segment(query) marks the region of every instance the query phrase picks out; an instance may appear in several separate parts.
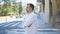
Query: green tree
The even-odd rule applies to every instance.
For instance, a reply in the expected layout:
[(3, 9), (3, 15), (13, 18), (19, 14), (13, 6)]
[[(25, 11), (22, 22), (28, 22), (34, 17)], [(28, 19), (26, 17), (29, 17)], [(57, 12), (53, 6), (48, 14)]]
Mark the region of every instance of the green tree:
[(19, 8), (19, 14), (21, 14), (22, 10), (22, 3), (20, 1)]
[(11, 15), (14, 14), (14, 9), (12, 6), (10, 8), (9, 6), (8, 13), (9, 14)]
[(7, 4), (4, 4), (2, 7), (1, 15), (4, 16), (8, 15), (7, 14)]
[(16, 7), (11, 6), (11, 4), (10, 0), (8, 1), (10, 2), (8, 2), (2, 6), (2, 10), (1, 15), (5, 16), (8, 15), (14, 14), (15, 8)]

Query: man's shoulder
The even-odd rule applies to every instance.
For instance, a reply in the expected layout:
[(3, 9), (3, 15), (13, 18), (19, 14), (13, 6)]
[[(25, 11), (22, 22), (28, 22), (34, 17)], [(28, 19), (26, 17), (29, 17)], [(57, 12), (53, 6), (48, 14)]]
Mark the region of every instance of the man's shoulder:
[(36, 14), (34, 13), (32, 14), (36, 16)]
[(32, 17), (36, 17), (38, 16), (34, 13), (32, 13), (31, 15)]

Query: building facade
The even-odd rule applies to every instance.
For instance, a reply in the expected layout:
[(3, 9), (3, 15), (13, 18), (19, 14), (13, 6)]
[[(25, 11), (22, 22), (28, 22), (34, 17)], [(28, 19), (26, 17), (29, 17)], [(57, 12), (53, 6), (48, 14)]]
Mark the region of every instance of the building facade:
[(45, 17), (44, 15), (45, 18), (44, 19), (46, 23), (50, 23), (51, 22), (53, 27), (55, 27), (56, 23), (57, 23), (59, 18), (57, 17), (60, 16), (60, 0), (37, 0), (38, 4), (38, 8), (39, 7), (41, 8), (39, 10), (44, 13)]

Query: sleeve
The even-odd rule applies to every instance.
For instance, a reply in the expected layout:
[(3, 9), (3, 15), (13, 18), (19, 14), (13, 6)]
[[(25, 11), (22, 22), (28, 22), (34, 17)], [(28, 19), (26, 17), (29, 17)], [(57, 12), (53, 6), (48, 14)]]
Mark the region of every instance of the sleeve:
[(24, 24), (25, 22), (24, 27), (26, 26), (27, 27), (32, 24), (33, 24), (35, 20), (35, 16), (34, 15), (30, 16), (28, 19), (27, 17), (25, 21)]

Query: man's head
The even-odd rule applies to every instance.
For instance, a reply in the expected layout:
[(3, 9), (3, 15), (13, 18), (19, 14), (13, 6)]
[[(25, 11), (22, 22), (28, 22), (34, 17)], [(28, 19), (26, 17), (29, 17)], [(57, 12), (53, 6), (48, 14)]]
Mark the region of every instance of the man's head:
[(34, 5), (32, 4), (27, 4), (26, 11), (29, 13), (33, 11), (34, 9)]

